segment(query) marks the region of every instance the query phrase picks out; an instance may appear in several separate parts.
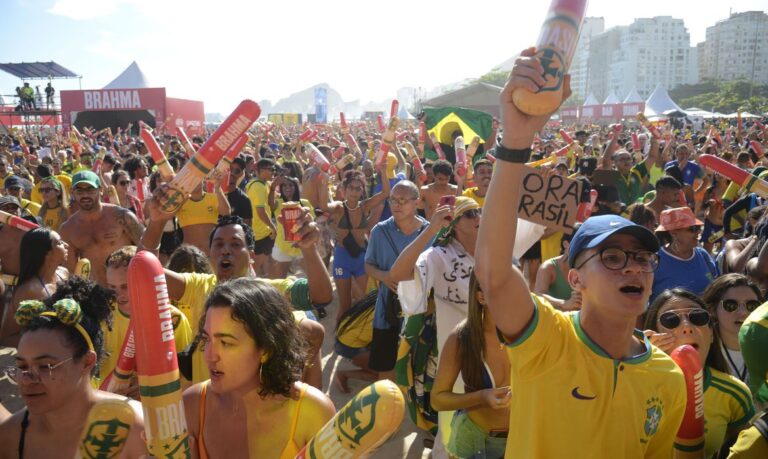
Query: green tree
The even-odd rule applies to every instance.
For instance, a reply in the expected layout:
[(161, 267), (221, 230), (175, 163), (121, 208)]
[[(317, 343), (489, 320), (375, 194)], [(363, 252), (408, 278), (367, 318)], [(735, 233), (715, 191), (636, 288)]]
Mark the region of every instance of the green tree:
[(485, 83), (492, 84), (498, 86), (503, 87), (507, 80), (510, 72), (498, 69), (494, 69), (487, 73), (474, 80), (473, 80), (471, 84), (481, 83)]

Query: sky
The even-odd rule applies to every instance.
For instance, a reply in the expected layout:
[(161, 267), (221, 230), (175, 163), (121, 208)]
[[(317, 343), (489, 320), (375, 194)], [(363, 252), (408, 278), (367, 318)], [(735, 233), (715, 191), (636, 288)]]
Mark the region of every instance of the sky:
[[(535, 42), (550, 2), (543, 0), (527, 1), (475, 0), (461, 4), (442, 0), (387, 0), (383, 1), (303, 0), (2, 0), (3, 24), (0, 28), (0, 62), (55, 61), (82, 76), (82, 80), (55, 80), (54, 87), (60, 89), (95, 89), (105, 86), (135, 60), (154, 87), (166, 87), (168, 96), (204, 100), (206, 112), (228, 113), (244, 98), (276, 101), (319, 83), (327, 83), (339, 92), (345, 101), (382, 101), (394, 98), (399, 87), (431, 88), (482, 75)], [(630, 24), (636, 17), (670, 16), (684, 19), (693, 45), (704, 40), (706, 29), (733, 12), (768, 10), (768, 0), (728, 0), (720, 2), (693, 0), (644, 0), (636, 2), (609, 0), (590, 0), (586, 16), (604, 17), (607, 27)], [(11, 95), (21, 81), (8, 74), (0, 72), (0, 94)], [(44, 80), (30, 84), (45, 87)]]

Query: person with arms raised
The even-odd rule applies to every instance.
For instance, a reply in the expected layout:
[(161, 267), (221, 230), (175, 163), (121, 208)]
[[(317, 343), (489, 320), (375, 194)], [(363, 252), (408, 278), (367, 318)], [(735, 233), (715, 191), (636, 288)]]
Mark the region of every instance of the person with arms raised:
[[(682, 372), (668, 356), (653, 346), (634, 326), (644, 309), (650, 295), (659, 243), (649, 230), (613, 214), (587, 219), (575, 233), (570, 244), (568, 282), (582, 297), (581, 311), (565, 313), (555, 310), (546, 300), (531, 294), (521, 272), (511, 265), (518, 217), (519, 190), (535, 133), (542, 129), (556, 108), (537, 116), (524, 114), (513, 102), (512, 92), (522, 88), (535, 92), (545, 84), (543, 64), (535, 56), (536, 48), (528, 48), (520, 55), (500, 96), (504, 133), (496, 152), (497, 163), (485, 203), (475, 255), (475, 270), (501, 341), (505, 344), (511, 368), (510, 430), (505, 454), (510, 457), (670, 457), (688, 398)], [(563, 81), (563, 101), (571, 94), (568, 76)]]

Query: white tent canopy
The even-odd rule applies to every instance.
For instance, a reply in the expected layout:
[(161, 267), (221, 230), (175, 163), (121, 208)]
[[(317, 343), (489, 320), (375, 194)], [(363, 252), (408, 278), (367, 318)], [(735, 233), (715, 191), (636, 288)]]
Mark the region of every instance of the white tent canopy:
[(644, 113), (646, 117), (656, 117), (663, 116), (664, 111), (675, 110), (683, 111), (670, 97), (666, 89), (659, 83), (645, 102), (645, 109)]
[(603, 102), (603, 105), (618, 104), (620, 103), (620, 101), (616, 95), (614, 91), (611, 91)]
[(586, 99), (583, 105), (585, 106), (598, 105), (599, 105), (599, 103), (593, 94), (590, 93)]
[(633, 87), (627, 95), (623, 102), (624, 103), (634, 103), (643, 102), (642, 98), (637, 91), (635, 87)]
[(121, 74), (104, 87), (104, 89), (123, 89), (146, 88), (151, 87), (147, 79), (135, 61), (133, 61)]

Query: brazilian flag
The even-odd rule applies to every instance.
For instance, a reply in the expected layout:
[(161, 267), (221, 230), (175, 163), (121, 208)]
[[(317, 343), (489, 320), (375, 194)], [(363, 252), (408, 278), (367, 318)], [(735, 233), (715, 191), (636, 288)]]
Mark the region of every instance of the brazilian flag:
[[(452, 134), (457, 130), (461, 131), (467, 147), (475, 136), (479, 137), (482, 145), (492, 132), (492, 116), (486, 113), (470, 109), (455, 107), (442, 107), (440, 108), (423, 108), (426, 118), (425, 122), (428, 134), (434, 133), (441, 144), (453, 146)], [(436, 152), (428, 148), (424, 150), (426, 158), (433, 161), (438, 159)]]

